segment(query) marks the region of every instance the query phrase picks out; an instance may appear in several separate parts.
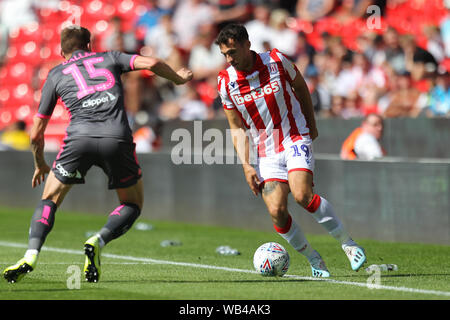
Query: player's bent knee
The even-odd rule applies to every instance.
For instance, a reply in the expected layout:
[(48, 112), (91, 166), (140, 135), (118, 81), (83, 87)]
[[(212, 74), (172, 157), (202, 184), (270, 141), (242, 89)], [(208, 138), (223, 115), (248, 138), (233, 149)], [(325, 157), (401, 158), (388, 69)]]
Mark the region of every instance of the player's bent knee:
[(292, 192), (294, 198), (296, 202), (302, 206), (302, 207), (306, 208), (311, 201), (313, 197), (313, 193), (311, 192)]
[(72, 185), (64, 184), (57, 179), (52, 172), (51, 172), (48, 177), (44, 189), (41, 200), (49, 200), (53, 202), (59, 207), (66, 195), (69, 191)]
[(142, 181), (140, 178), (136, 184), (130, 187), (122, 189), (117, 189), (117, 194), (119, 198), (119, 200), (122, 204), (126, 203), (130, 203), (135, 205), (139, 207), (139, 209), (142, 209), (143, 205), (143, 197), (144, 199), (143, 192)]
[(287, 217), (287, 207), (283, 205), (269, 205), (268, 208), (269, 214), (271, 215), (272, 219), (276, 219), (276, 220), (284, 218), (286, 215)]

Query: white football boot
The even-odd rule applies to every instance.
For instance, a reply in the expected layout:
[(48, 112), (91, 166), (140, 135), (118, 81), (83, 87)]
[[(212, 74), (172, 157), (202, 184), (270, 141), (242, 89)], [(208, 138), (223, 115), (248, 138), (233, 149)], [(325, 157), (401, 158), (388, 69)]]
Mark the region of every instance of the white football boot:
[(343, 245), (342, 248), (347, 256), (350, 262), (352, 270), (357, 271), (361, 268), (366, 261), (366, 257), (365, 252), (363, 248), (357, 245)]
[(326, 266), (324, 261), (318, 252), (314, 250), (314, 252), (313, 257), (308, 259), (311, 266), (312, 274), (313, 277), (318, 278), (325, 278), (330, 277), (330, 274)]

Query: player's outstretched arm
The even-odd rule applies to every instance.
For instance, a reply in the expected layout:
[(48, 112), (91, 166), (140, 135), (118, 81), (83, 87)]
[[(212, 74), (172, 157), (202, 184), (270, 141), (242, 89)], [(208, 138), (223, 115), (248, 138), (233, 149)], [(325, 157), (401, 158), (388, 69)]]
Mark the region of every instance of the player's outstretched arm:
[(44, 133), (48, 123), (50, 119), (43, 119), (35, 116), (33, 126), (31, 130), (30, 138), (31, 142), (31, 148), (34, 160), (35, 169), (32, 180), (32, 186), (33, 188), (40, 184), (45, 180), (45, 175), (49, 173), (50, 169), (45, 160), (44, 155)]
[(152, 57), (138, 56), (134, 61), (134, 70), (141, 70), (146, 69), (151, 71), (157, 75), (169, 80), (178, 85), (184, 84), (189, 81), (193, 78), (193, 74), (191, 70), (185, 68), (175, 71), (168, 65), (163, 61), (159, 59)]
[(257, 175), (256, 171), (250, 163), (249, 140), (247, 135), (241, 118), (237, 115), (237, 111), (233, 110), (225, 109), (224, 111), (227, 118), (230, 126), (232, 139), (234, 147), (242, 164), (246, 180), (250, 188), (255, 195), (258, 195), (260, 190), (259, 187), (260, 182)]

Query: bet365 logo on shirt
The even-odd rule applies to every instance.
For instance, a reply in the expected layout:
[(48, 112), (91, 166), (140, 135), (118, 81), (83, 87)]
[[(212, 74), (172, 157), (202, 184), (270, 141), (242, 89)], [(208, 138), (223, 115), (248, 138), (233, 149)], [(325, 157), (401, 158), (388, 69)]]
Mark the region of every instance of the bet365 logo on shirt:
[(231, 96), (235, 104), (240, 105), (244, 104), (245, 102), (249, 102), (262, 98), (266, 95), (269, 95), (280, 91), (280, 87), (278, 82), (274, 81), (269, 83), (263, 87), (258, 87), (260, 88), (255, 89), (244, 95), (237, 94)]

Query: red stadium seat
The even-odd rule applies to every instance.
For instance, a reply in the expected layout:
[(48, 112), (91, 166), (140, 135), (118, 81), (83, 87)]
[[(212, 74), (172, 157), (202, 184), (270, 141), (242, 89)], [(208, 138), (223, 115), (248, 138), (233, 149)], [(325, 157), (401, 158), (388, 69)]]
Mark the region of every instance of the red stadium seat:
[(33, 22), (33, 23), (28, 24), (19, 28), (12, 30), (9, 33), (9, 40), (10, 44), (25, 43), (30, 41), (34, 41), (38, 43), (42, 40), (42, 30), (37, 22)]
[(122, 0), (117, 2), (117, 11), (116, 15), (122, 18), (124, 27), (124, 31), (130, 31), (135, 25), (136, 20), (139, 15), (143, 13), (145, 9), (144, 2), (140, 1), (126, 0)]
[(116, 13), (116, 9), (114, 5), (105, 1), (97, 0), (92, 0), (88, 1), (84, 1), (81, 5), (84, 10), (82, 18), (89, 20), (110, 20)]
[[(17, 100), (11, 96), (7, 102), (0, 107), (0, 128), (8, 125), (18, 120), (23, 120), (29, 122), (33, 115), (33, 101)], [(0, 90), (0, 101), (2, 98), (4, 90)]]
[(23, 62), (18, 62), (13, 64), (11, 63), (4, 67), (0, 73), (0, 84), (12, 86), (10, 85), (16, 85), (22, 83), (31, 83), (33, 76), (34, 69), (33, 65), (27, 64)]
[(19, 63), (21, 62), (29, 64), (34, 65), (41, 63), (40, 55), (39, 51), (40, 43), (33, 41), (28, 41), (28, 42), (12, 44), (9, 46), (7, 54), (7, 63)]
[(60, 23), (55, 23), (57, 24), (47, 25), (43, 27), (42, 28), (42, 38), (44, 42), (49, 43), (59, 43), (60, 41)]
[(9, 100), (12, 94), (11, 95), (12, 88), (10, 87), (0, 87), (0, 107), (4, 106)]
[(0, 106), (0, 130), (1, 130), (8, 126), (16, 121), (16, 120), (14, 117), (13, 112), (10, 111), (5, 108), (1, 108)]
[[(62, 8), (65, 10), (57, 10), (46, 8), (44, 8), (37, 10), (39, 20), (42, 22), (49, 23), (60, 23), (74, 18), (74, 13), (72, 10), (71, 12), (70, 3), (61, 1), (61, 3), (67, 3), (70, 5)], [(64, 6), (60, 3), (60, 7)]]
[(27, 105), (33, 106), (34, 104), (34, 91), (29, 83), (21, 83), (14, 87), (13, 88), (11, 96), (7, 104), (13, 106), (18, 107), (21, 105), (29, 104)]

